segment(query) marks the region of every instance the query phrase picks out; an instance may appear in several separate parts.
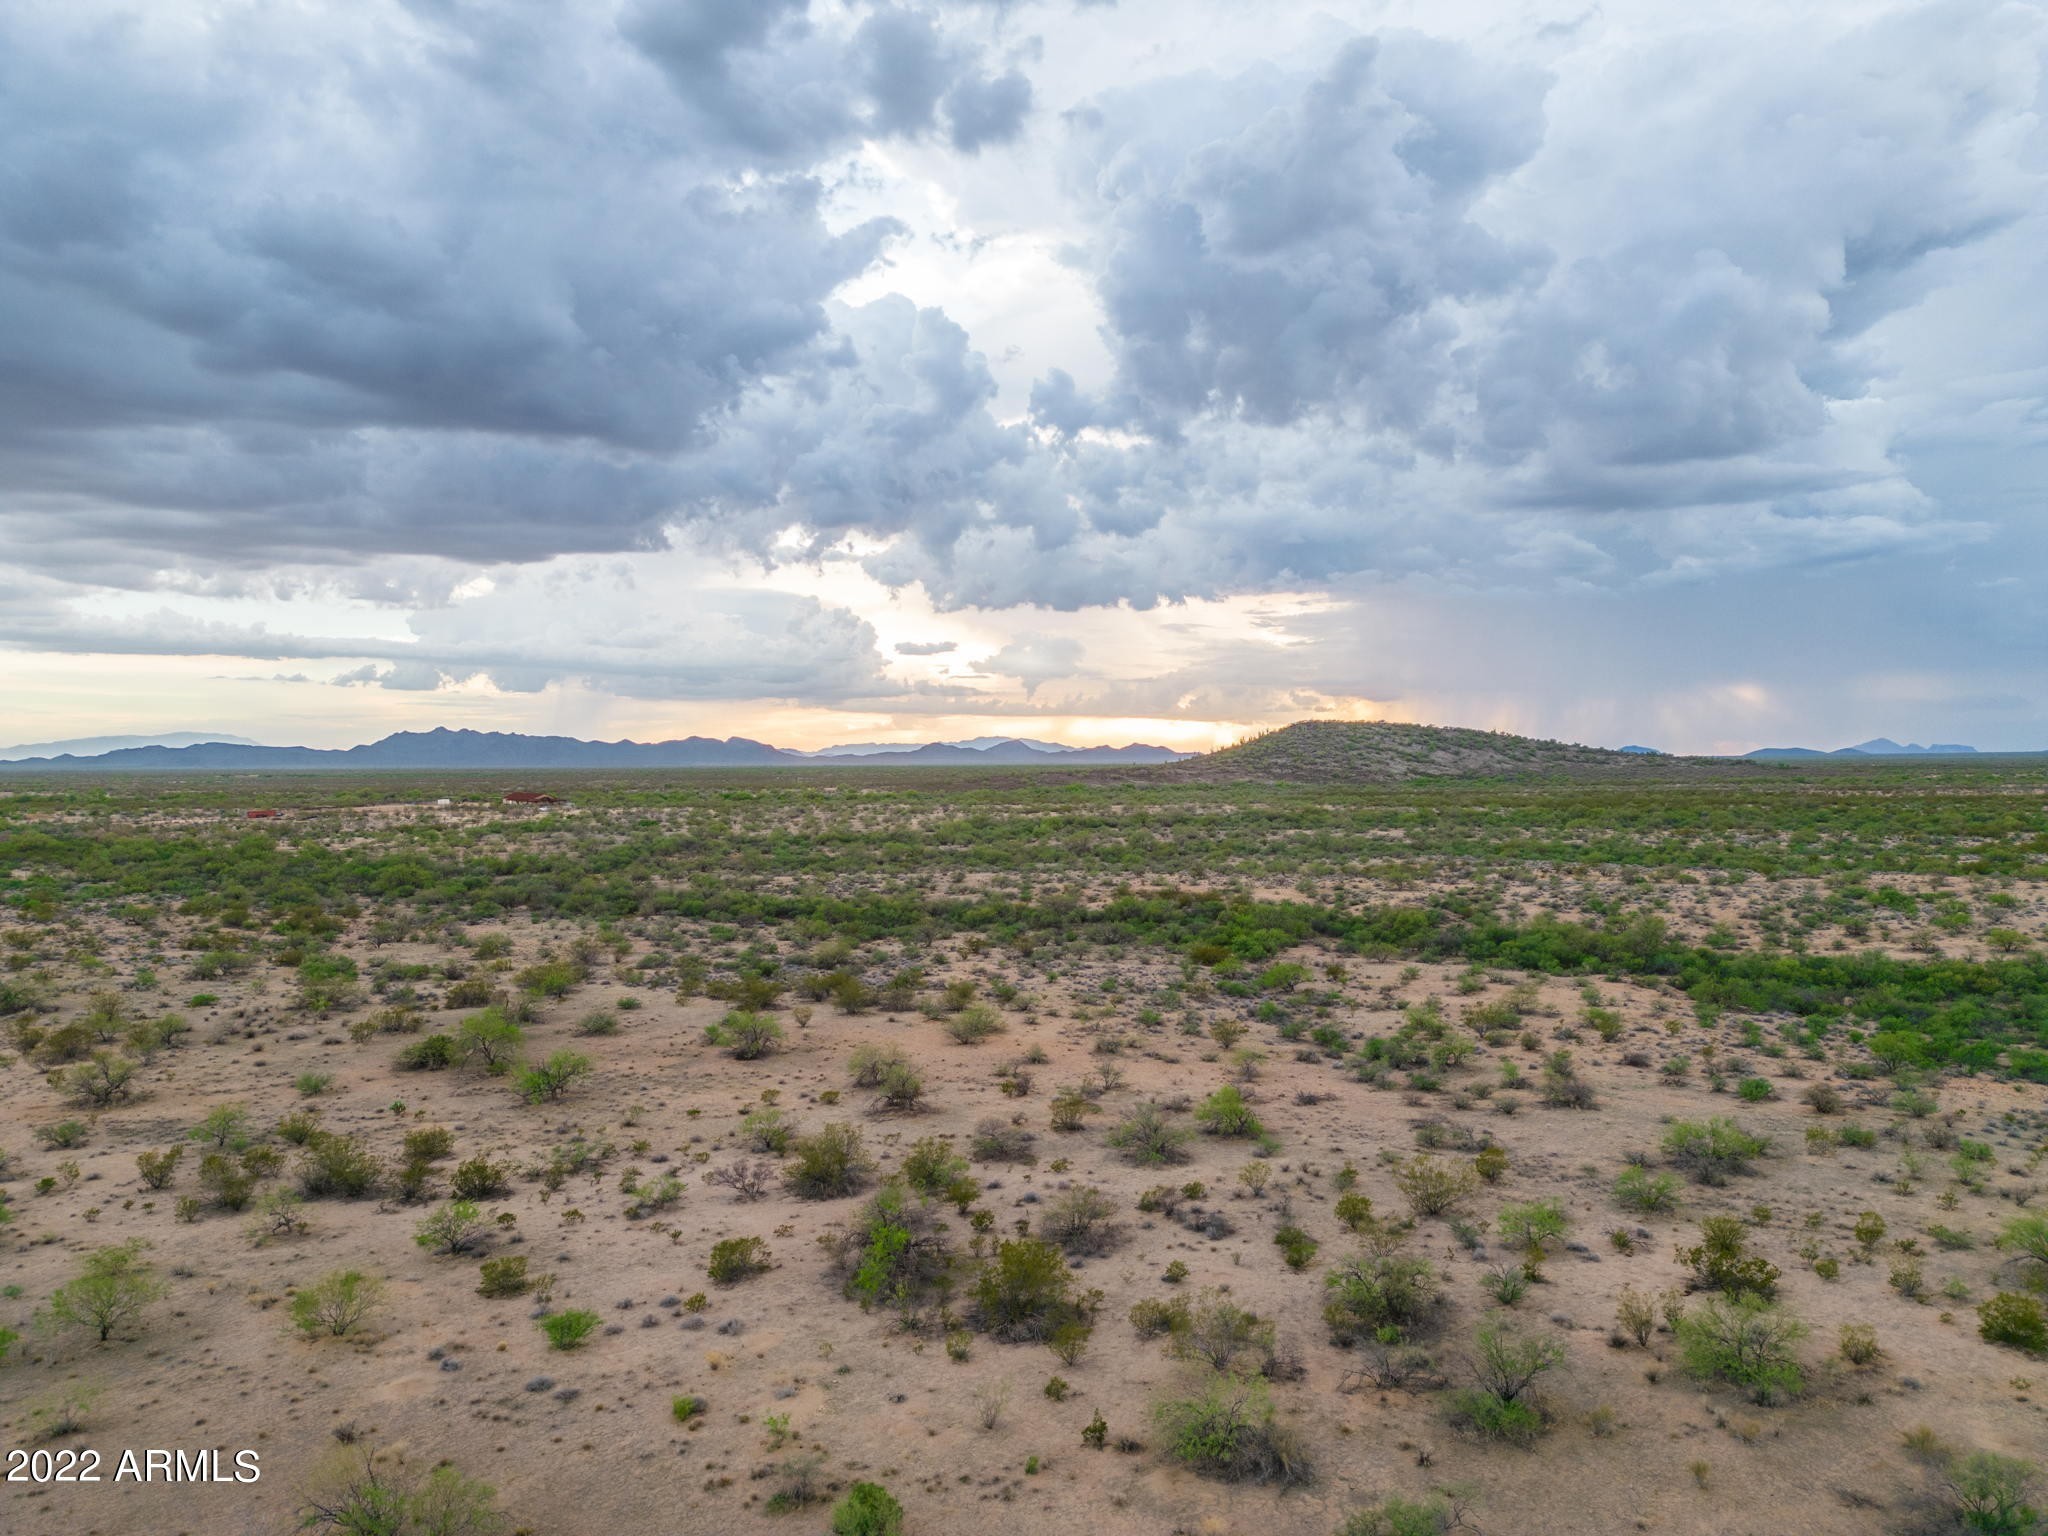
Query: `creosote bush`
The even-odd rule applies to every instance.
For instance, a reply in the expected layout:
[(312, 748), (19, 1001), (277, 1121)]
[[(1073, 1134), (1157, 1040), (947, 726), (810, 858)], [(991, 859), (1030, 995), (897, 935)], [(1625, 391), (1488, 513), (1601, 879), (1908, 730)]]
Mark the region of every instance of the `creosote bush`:
[(707, 1262), (707, 1273), (714, 1282), (723, 1285), (735, 1284), (772, 1268), (769, 1250), (764, 1240), (756, 1235), (722, 1240), (714, 1244)]
[(376, 1454), (366, 1445), (355, 1445), (316, 1482), (296, 1511), (298, 1531), (335, 1531), (345, 1536), (502, 1536), (511, 1523), (495, 1508), (495, 1489), (444, 1462), (421, 1475), (399, 1458)]
[(902, 1536), (904, 1515), (901, 1504), (881, 1486), (872, 1482), (860, 1481), (854, 1483), (834, 1506), (831, 1517), (831, 1536)]
[(590, 1310), (574, 1309), (550, 1314), (539, 1319), (538, 1326), (548, 1340), (551, 1348), (559, 1350), (569, 1350), (579, 1347), (599, 1325), (601, 1320), (598, 1314)]
[(2048, 1354), (2048, 1316), (2041, 1301), (2031, 1296), (2010, 1292), (2000, 1292), (1982, 1304), (1978, 1310), (1980, 1336), (1988, 1342), (2020, 1350), (2032, 1354)]
[(589, 1057), (567, 1050), (559, 1050), (552, 1053), (540, 1064), (526, 1068), (516, 1077), (520, 1095), (532, 1103), (541, 1103), (562, 1097), (575, 1083), (594, 1072), (594, 1064)]
[(791, 1192), (806, 1199), (834, 1199), (857, 1193), (866, 1187), (873, 1175), (874, 1163), (866, 1152), (859, 1129), (847, 1122), (830, 1123), (813, 1134), (795, 1139), (791, 1144), (792, 1161), (784, 1167), (784, 1183)]
[(1105, 1140), (1128, 1161), (1139, 1166), (1161, 1166), (1187, 1161), (1187, 1145), (1192, 1135), (1186, 1128), (1172, 1125), (1163, 1109), (1155, 1102), (1147, 1101), (1134, 1106), (1120, 1123), (1109, 1132)]
[(341, 1337), (351, 1333), (380, 1302), (384, 1283), (375, 1276), (352, 1269), (333, 1271), (295, 1293), (288, 1308), (294, 1325), (309, 1338), (324, 1336)]
[(1543, 1432), (1547, 1420), (1531, 1389), (1540, 1378), (1563, 1363), (1566, 1355), (1562, 1343), (1553, 1337), (1519, 1332), (1496, 1313), (1480, 1323), (1468, 1365), (1476, 1385), (1453, 1393), (1446, 1409), (1452, 1423), (1483, 1437), (1527, 1445)]
[(1722, 1185), (1730, 1176), (1750, 1172), (1753, 1161), (1767, 1152), (1771, 1138), (1746, 1132), (1730, 1117), (1711, 1117), (1706, 1122), (1678, 1120), (1667, 1129), (1661, 1145), (1669, 1163), (1704, 1185)]
[(1809, 1332), (1804, 1324), (1774, 1303), (1754, 1293), (1714, 1297), (1683, 1315), (1676, 1327), (1681, 1359), (1688, 1372), (1704, 1380), (1720, 1380), (1741, 1388), (1757, 1402), (1769, 1405), (1796, 1396), (1804, 1389), (1804, 1377), (1792, 1347)]
[(527, 1257), (521, 1256), (503, 1256), (484, 1260), (480, 1267), (478, 1294), (488, 1298), (516, 1297), (525, 1293), (530, 1285), (527, 1272), (529, 1261)]
[(1295, 1485), (1312, 1481), (1313, 1467), (1294, 1433), (1277, 1421), (1267, 1386), (1258, 1377), (1211, 1375), (1193, 1395), (1169, 1398), (1155, 1405), (1152, 1416), (1163, 1437), (1165, 1455), (1196, 1472), (1229, 1483)]
[(455, 1200), (420, 1221), (415, 1228), (415, 1243), (432, 1253), (450, 1255), (466, 1252), (482, 1240), (487, 1230), (480, 1208), (473, 1201)]
[(784, 1035), (781, 1025), (771, 1017), (739, 1009), (727, 1013), (722, 1020), (705, 1028), (705, 1039), (708, 1044), (724, 1048), (737, 1060), (754, 1060), (766, 1056), (780, 1048)]
[(972, 1293), (978, 1322), (985, 1330), (1005, 1341), (1041, 1341), (1066, 1322), (1087, 1319), (1073, 1292), (1073, 1284), (1063, 1252), (1053, 1243), (1031, 1238), (1000, 1242), (974, 1281)]
[(1400, 1164), (1394, 1172), (1394, 1180), (1417, 1217), (1444, 1216), (1461, 1209), (1477, 1190), (1480, 1180), (1472, 1168), (1420, 1153)]

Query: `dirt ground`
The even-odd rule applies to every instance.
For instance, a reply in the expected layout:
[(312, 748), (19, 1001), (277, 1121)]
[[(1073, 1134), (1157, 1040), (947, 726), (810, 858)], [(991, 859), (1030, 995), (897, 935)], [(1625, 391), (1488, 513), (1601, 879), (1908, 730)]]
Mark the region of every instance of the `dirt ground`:
[[(1568, 1043), (1599, 1104), (1580, 1112), (1457, 1091), (1498, 1080), (1504, 1056), (1534, 1077), (1538, 1050), (1484, 1046), (1432, 1096), (1377, 1089), (1256, 1025), (1246, 1041), (1266, 1053), (1248, 1090), (1280, 1144), (1262, 1197), (1239, 1186), (1245, 1143), (1199, 1136), (1176, 1169), (1129, 1167), (1103, 1137), (1141, 1099), (1202, 1098), (1234, 1073), (1208, 1038), (1134, 1020), (1124, 1002), (1180, 972), (1154, 951), (1061, 962), (1058, 974), (955, 946), (931, 979), (1014, 980), (1032, 1006), (1004, 1008), (1005, 1033), (965, 1047), (918, 1013), (781, 1012), (787, 1050), (738, 1062), (702, 1038), (726, 1005), (631, 985), (630, 961), (607, 966), (527, 1029), (530, 1056), (573, 1044), (597, 1071), (558, 1103), (527, 1106), (501, 1077), (395, 1069), (399, 1035), (351, 1042), (340, 1020), (309, 1020), (259, 974), (216, 984), (186, 1043), (155, 1058), (138, 1099), (97, 1116), (82, 1149), (43, 1149), (29, 1130), (70, 1113), (26, 1060), (0, 1071), (0, 1139), (16, 1221), (0, 1241), (0, 1323), (25, 1335), (0, 1377), (5, 1444), (25, 1443), (31, 1409), (72, 1385), (99, 1390), (75, 1447), (259, 1450), (263, 1477), (251, 1486), (3, 1486), (0, 1527), (29, 1536), (278, 1533), (345, 1431), (388, 1456), (454, 1464), (495, 1486), (516, 1527), (541, 1534), (823, 1531), (829, 1504), (769, 1515), (777, 1464), (815, 1448), (828, 1486), (875, 1479), (904, 1502), (910, 1536), (1086, 1529), (1100, 1536), (1324, 1536), (1370, 1497), (1469, 1484), (1473, 1527), (1490, 1535), (1641, 1530), (1684, 1536), (1857, 1536), (1910, 1522), (1929, 1483), (1900, 1437), (1923, 1423), (1953, 1444), (2042, 1457), (2048, 1446), (2044, 1366), (1978, 1339), (1973, 1305), (2002, 1287), (1992, 1238), (2032, 1179), (2048, 1098), (2038, 1086), (1952, 1080), (1939, 1093), (1956, 1130), (1996, 1149), (1989, 1185), (1944, 1210), (1945, 1157), (1917, 1182), (1899, 1176), (1917, 1126), (1882, 1108), (1885, 1084), (1842, 1081), (1851, 1119), (1881, 1132), (1875, 1147), (1809, 1154), (1801, 1092), (1827, 1065), (1737, 1051), (1778, 1084), (1776, 1099), (1751, 1105), (1711, 1092), (1697, 1058), (1709, 1034), (1674, 993), (1603, 983), (1627, 1028), (1610, 1044), (1579, 1027)], [(1068, 1184), (1096, 1186), (1116, 1202), (1122, 1241), (1075, 1276), (1107, 1297), (1081, 1362), (975, 1335), (965, 1360), (844, 1298), (818, 1241), (848, 1221), (859, 1200), (739, 1202), (703, 1177), (740, 1157), (739, 1118), (768, 1095), (801, 1130), (855, 1122), (885, 1175), (919, 1137), (967, 1139), (977, 1120), (1015, 1116), (1038, 1136), (1036, 1166), (975, 1165), (999, 1234)], [(1354, 1245), (1331, 1210), (1347, 1160), (1380, 1213), (1405, 1211), (1388, 1169), (1432, 1118), (1500, 1143), (1511, 1166), (1468, 1213), (1487, 1236), (1475, 1254), (1440, 1219), (1421, 1222), (1414, 1243), (1443, 1270), (1450, 1300), (1438, 1347), (1453, 1382), (1503, 1250), (1490, 1226), (1502, 1203), (1559, 1197), (1573, 1225), (1517, 1313), (1565, 1341), (1569, 1365), (1544, 1383), (1553, 1429), (1531, 1450), (1477, 1443), (1444, 1424), (1441, 1394), (1362, 1390), (1321, 1320), (1325, 1271)], [(459, 1159), (483, 1153), (526, 1170), (574, 1135), (617, 1144), (615, 1157), (553, 1193), (523, 1176), (486, 1213), (509, 1217), (485, 1248), (555, 1277), (552, 1305), (595, 1309), (606, 1325), (575, 1351), (550, 1350), (529, 1298), (482, 1299), (475, 1257), (433, 1257), (412, 1241), (421, 1209), (378, 1200), (308, 1202), (309, 1233), (255, 1243), (245, 1212), (174, 1219), (198, 1148), (167, 1191), (143, 1190), (134, 1163), (228, 1101), (247, 1105), (258, 1128), (307, 1103), (390, 1158), (407, 1129), (447, 1125)], [(1285, 1493), (1209, 1483), (1161, 1459), (1150, 1407), (1193, 1372), (1125, 1320), (1132, 1302), (1176, 1294), (1160, 1277), (1174, 1259), (1188, 1266), (1181, 1293), (1217, 1288), (1276, 1323), (1307, 1369), (1273, 1396), (1314, 1457), (1315, 1482)], [(1815, 1390), (1792, 1406), (1761, 1408), (1679, 1372), (1665, 1332), (1647, 1350), (1610, 1343), (1617, 1293), (1679, 1286), (1674, 1247), (1721, 1211), (1752, 1220), (1755, 1248), (1784, 1269), (1783, 1298), (1813, 1329), (1802, 1349)], [(1679, 1212), (1642, 1218), (1617, 1210), (1608, 1193), (1627, 1153), (1654, 1150), (1670, 1118), (1730, 1113), (1776, 1140), (1756, 1174), (1715, 1190), (1688, 1184)], [(35, 1333), (29, 1317), (90, 1248), (136, 1237), (172, 1287), (136, 1338), (103, 1345)], [(1507, 994), (1513, 975), (1461, 995), (1454, 970), (1351, 961), (1332, 1022), (1363, 1035), (1390, 1032), (1402, 1006), (1438, 994), (1450, 1015)], [(285, 1315), (288, 1290), (343, 1266), (386, 1277), (385, 1303), (355, 1338), (305, 1342)], [(901, 1045), (925, 1074), (926, 1111), (882, 1116), (848, 1077), (849, 1052), (868, 1041)], [(1929, 1299), (1910, 1302), (1888, 1286), (1886, 1262), (1857, 1263), (1850, 1226), (1866, 1210), (1920, 1243)], [(1196, 1179), (1236, 1230), (1214, 1241), (1136, 1207), (1148, 1186)], [(738, 1234), (766, 1239), (775, 1268), (729, 1288), (705, 1278), (711, 1244)], [(1107, 1065), (1120, 1078), (1082, 1132), (1049, 1131), (1047, 1101)], [(631, 1219), (619, 1182), (628, 1169), (683, 1177), (683, 1201), (657, 1217)], [(1525, 1023), (1552, 1050), (1582, 1006), (1576, 984), (1546, 981)], [(1846, 1322), (1872, 1324), (1885, 1354), (1866, 1370), (1830, 1359)], [(1306, 1272), (1289, 1271), (1272, 1239), (1288, 1211), (1322, 1246)], [(610, 1037), (575, 1036), (574, 1021), (624, 997), (640, 1002)], [(1029, 1095), (1005, 1097), (995, 1073), (1037, 1047)], [(568, 931), (513, 924), (514, 966)], [(1975, 1249), (1943, 1252), (1924, 1235), (1937, 1222), (1975, 1234)], [(1807, 1242), (1842, 1260), (1839, 1280), (1824, 1281), (1796, 1251)], [(184, 982), (133, 1001), (139, 1015), (182, 1002)], [(306, 1101), (293, 1085), (302, 1072), (332, 1073), (332, 1087)], [(374, 955), (432, 963), (444, 949), (398, 944)], [(687, 1428), (669, 1410), (684, 1392), (709, 1404)], [(1081, 1431), (1099, 1412), (1113, 1448), (1085, 1449)], [(1008, 1388), (994, 1429), (981, 1424), (990, 1385)], [(81, 1006), (91, 978), (78, 975), (56, 1020)], [(768, 1416), (787, 1415), (790, 1443), (773, 1449)], [(1654, 1069), (1680, 1053), (1696, 1061), (1683, 1079)]]

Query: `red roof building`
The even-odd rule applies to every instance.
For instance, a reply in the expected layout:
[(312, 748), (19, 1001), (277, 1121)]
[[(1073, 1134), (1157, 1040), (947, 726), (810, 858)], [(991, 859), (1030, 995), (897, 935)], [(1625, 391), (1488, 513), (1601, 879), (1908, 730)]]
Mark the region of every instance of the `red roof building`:
[(506, 793), (503, 797), (504, 803), (552, 805), (561, 803), (559, 798), (550, 794), (523, 791)]

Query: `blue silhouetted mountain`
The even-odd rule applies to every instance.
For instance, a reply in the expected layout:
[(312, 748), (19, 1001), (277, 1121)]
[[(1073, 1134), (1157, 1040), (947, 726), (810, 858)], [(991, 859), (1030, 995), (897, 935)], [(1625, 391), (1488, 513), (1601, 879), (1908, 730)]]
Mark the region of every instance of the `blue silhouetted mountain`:
[(1917, 743), (1901, 744), (1889, 738), (1879, 737), (1855, 745), (1830, 751), (1801, 747), (1781, 747), (1761, 748), (1742, 755), (1749, 758), (1781, 760), (1792, 760), (1831, 757), (1958, 756), (1979, 754), (1979, 749), (1968, 745), (1938, 743), (1924, 746)]
[[(826, 760), (744, 738), (692, 737), (653, 743), (586, 741), (574, 738), (438, 728), (428, 732), (400, 732), (371, 743), (345, 749), (259, 746), (230, 741), (209, 741), (183, 746), (140, 746), (88, 754), (69, 753), (0, 763), (0, 771), (173, 771), (206, 772), (290, 769), (422, 770), (507, 769), (612, 769), (708, 767), (822, 766)], [(1187, 755), (1144, 743), (1115, 748), (1045, 750), (1015, 739), (1001, 739), (986, 747), (940, 744), (863, 754), (853, 760), (863, 767), (958, 765), (1067, 767), (1090, 763), (1155, 763), (1176, 761)]]

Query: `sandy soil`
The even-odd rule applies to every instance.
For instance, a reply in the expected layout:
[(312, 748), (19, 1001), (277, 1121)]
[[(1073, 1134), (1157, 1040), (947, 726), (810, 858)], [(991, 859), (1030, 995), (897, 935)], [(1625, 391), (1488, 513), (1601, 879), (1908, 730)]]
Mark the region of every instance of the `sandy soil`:
[[(2041, 1456), (2048, 1446), (2041, 1365), (1978, 1340), (1973, 1305), (1999, 1288), (1993, 1237), (2048, 1121), (1999, 1122), (2048, 1103), (2041, 1088), (1963, 1081), (1941, 1091), (1957, 1129), (1998, 1149), (1989, 1190), (1941, 1210), (1943, 1162), (1908, 1192), (1891, 1113), (1869, 1106), (1848, 1116), (1887, 1134), (1873, 1149), (1808, 1155), (1799, 1080), (1754, 1107), (1619, 1060), (1696, 1053), (1707, 1037), (1682, 999), (1647, 988), (1603, 986), (1629, 1027), (1610, 1045), (1583, 1031), (1570, 1044), (1600, 1103), (1586, 1112), (1376, 1090), (1254, 1028), (1267, 1059), (1253, 1090), (1281, 1146), (1263, 1199), (1236, 1186), (1246, 1147), (1201, 1137), (1188, 1164), (1164, 1173), (1125, 1165), (1102, 1132), (1141, 1098), (1207, 1094), (1231, 1072), (1208, 1039), (1134, 1022), (1137, 999), (1179, 967), (1146, 953), (1059, 961), (1060, 975), (955, 948), (933, 979), (1012, 977), (1037, 1006), (1005, 1010), (1006, 1034), (967, 1048), (917, 1014), (843, 1016), (820, 1004), (777, 1057), (740, 1063), (702, 1041), (724, 1005), (635, 987), (607, 966), (528, 1031), (531, 1055), (571, 1043), (597, 1059), (596, 1075), (556, 1105), (527, 1107), (501, 1078), (394, 1070), (397, 1035), (352, 1044), (340, 1023), (296, 1014), (276, 979), (208, 983), (219, 1004), (191, 1012), (190, 1043), (157, 1056), (138, 1100), (98, 1116), (82, 1150), (43, 1150), (28, 1130), (68, 1113), (26, 1061), (0, 1072), (0, 1125), (16, 1219), (0, 1248), (0, 1325), (18, 1327), (91, 1247), (140, 1237), (173, 1287), (138, 1338), (101, 1345), (32, 1335), (0, 1373), (0, 1425), (21, 1444), (29, 1410), (69, 1384), (101, 1389), (78, 1446), (259, 1449), (264, 1471), (256, 1486), (0, 1488), (0, 1527), (27, 1535), (281, 1532), (341, 1426), (354, 1426), (389, 1454), (453, 1462), (492, 1483), (519, 1527), (538, 1533), (822, 1531), (827, 1505), (783, 1517), (763, 1512), (776, 1464), (809, 1447), (825, 1452), (827, 1483), (875, 1478), (904, 1501), (910, 1532), (1327, 1533), (1371, 1495), (1470, 1483), (1474, 1523), (1486, 1533), (1656, 1531), (1682, 1536), (1857, 1536), (1907, 1520), (1928, 1481), (1899, 1438), (1923, 1422), (1953, 1443)], [(917, 1137), (966, 1137), (979, 1118), (1018, 1115), (1038, 1136), (1036, 1167), (976, 1167), (1001, 1231), (1069, 1182), (1097, 1186), (1117, 1202), (1124, 1239), (1076, 1277), (1108, 1294), (1088, 1355), (1076, 1366), (977, 1335), (965, 1361), (842, 1298), (819, 1244), (858, 1202), (735, 1201), (703, 1176), (739, 1156), (738, 1118), (770, 1092), (803, 1130), (851, 1119), (887, 1172)], [(1403, 1211), (1385, 1161), (1414, 1152), (1417, 1124), (1434, 1116), (1499, 1141), (1512, 1170), (1474, 1203), (1482, 1226), (1505, 1201), (1562, 1198), (1573, 1239), (1517, 1311), (1565, 1340), (1570, 1362), (1547, 1392), (1556, 1427), (1531, 1451), (1474, 1443), (1444, 1425), (1440, 1395), (1344, 1390), (1351, 1361), (1322, 1326), (1323, 1270), (1351, 1244), (1331, 1212), (1334, 1174), (1349, 1159), (1380, 1212)], [(264, 1127), (303, 1103), (292, 1084), (307, 1070), (334, 1074), (318, 1105), (326, 1129), (362, 1132), (388, 1157), (408, 1128), (449, 1126), (460, 1158), (482, 1152), (526, 1168), (577, 1133), (619, 1147), (603, 1171), (549, 1194), (527, 1177), (487, 1209), (515, 1219), (489, 1247), (557, 1277), (552, 1305), (594, 1308), (608, 1326), (573, 1353), (549, 1350), (526, 1299), (479, 1298), (476, 1258), (431, 1257), (411, 1240), (419, 1209), (374, 1201), (309, 1203), (310, 1234), (256, 1244), (229, 1212), (176, 1221), (172, 1201), (195, 1190), (193, 1148), (173, 1188), (152, 1196), (136, 1182), (135, 1154), (174, 1143), (210, 1106), (236, 1100)], [(1149, 1408), (1192, 1370), (1136, 1336), (1125, 1315), (1176, 1258), (1188, 1265), (1187, 1293), (1215, 1286), (1277, 1323), (1308, 1369), (1274, 1396), (1315, 1456), (1318, 1480), (1290, 1493), (1216, 1486), (1161, 1461)], [(1784, 1297), (1809, 1324), (1815, 1392), (1792, 1407), (1761, 1409), (1676, 1371), (1666, 1334), (1647, 1351), (1609, 1343), (1617, 1292), (1679, 1285), (1674, 1249), (1704, 1215), (1759, 1207), (1755, 1247), (1785, 1269)], [(1676, 1216), (1628, 1217), (1607, 1196), (1625, 1153), (1655, 1148), (1667, 1118), (1732, 1111), (1778, 1143), (1755, 1177), (1688, 1192)], [(1350, 963), (1335, 1023), (1370, 1034), (1398, 1024), (1394, 1006), (1439, 993), (1451, 1013), (1505, 994), (1510, 977), (1460, 996), (1453, 971)], [(344, 1265), (386, 1276), (387, 1303), (358, 1338), (306, 1343), (287, 1324), (287, 1290)], [(928, 1113), (880, 1117), (847, 1078), (848, 1052), (866, 1041), (903, 1045), (927, 1075)], [(1451, 1372), (1487, 1301), (1482, 1261), (1431, 1220), (1415, 1241), (1445, 1272), (1451, 1303), (1441, 1339)], [(1851, 1263), (1850, 1224), (1867, 1209), (1924, 1249), (1931, 1301), (1902, 1300), (1879, 1264)], [(1166, 1179), (1204, 1181), (1236, 1232), (1214, 1242), (1136, 1210), (1139, 1192)], [(1085, 1132), (1047, 1131), (1048, 1098), (1106, 1064), (1123, 1076)], [(724, 1289), (704, 1277), (711, 1243), (734, 1234), (765, 1238), (776, 1268)], [(629, 1220), (620, 1175), (664, 1168), (688, 1180), (684, 1201), (657, 1219)], [(1529, 1026), (1550, 1050), (1581, 1007), (1575, 986), (1547, 982)], [(1841, 1323), (1872, 1323), (1887, 1353), (1867, 1371), (1826, 1364)], [(1323, 1247), (1307, 1273), (1289, 1272), (1272, 1242), (1284, 1204)], [(1537, 1053), (1483, 1048), (1448, 1086), (1497, 1082), (1504, 1055), (1534, 1075)], [(629, 995), (643, 1002), (610, 1038), (574, 1037), (575, 1019)], [(1035, 1046), (1047, 1053), (1028, 1098), (1004, 1097), (995, 1070)], [(1080, 1431), (1096, 1413), (1145, 1450), (1085, 1450)], [(1923, 1234), (1936, 1221), (1976, 1234), (1974, 1251), (1938, 1252)], [(515, 924), (516, 966), (568, 933)], [(976, 1393), (991, 1382), (1010, 1389), (997, 1427), (981, 1427)], [(1797, 1256), (1807, 1240), (1844, 1260), (1831, 1284)], [(676, 1393), (703, 1395), (709, 1411), (687, 1430), (668, 1411)], [(68, 1017), (95, 982), (62, 964)], [(141, 1016), (178, 1000), (182, 983), (130, 1001)], [(440, 947), (385, 946), (375, 956), (431, 962)], [(132, 937), (110, 930), (102, 958), (119, 972)], [(767, 1415), (788, 1414), (794, 1443), (771, 1450)], [(1074, 1388), (1063, 1403), (1042, 1393), (1055, 1373)], [(1626, 1255), (1609, 1243), (1613, 1228), (1640, 1234)], [(706, 1311), (663, 1304), (704, 1292)], [(1941, 1297), (1953, 1275), (1969, 1301)]]

